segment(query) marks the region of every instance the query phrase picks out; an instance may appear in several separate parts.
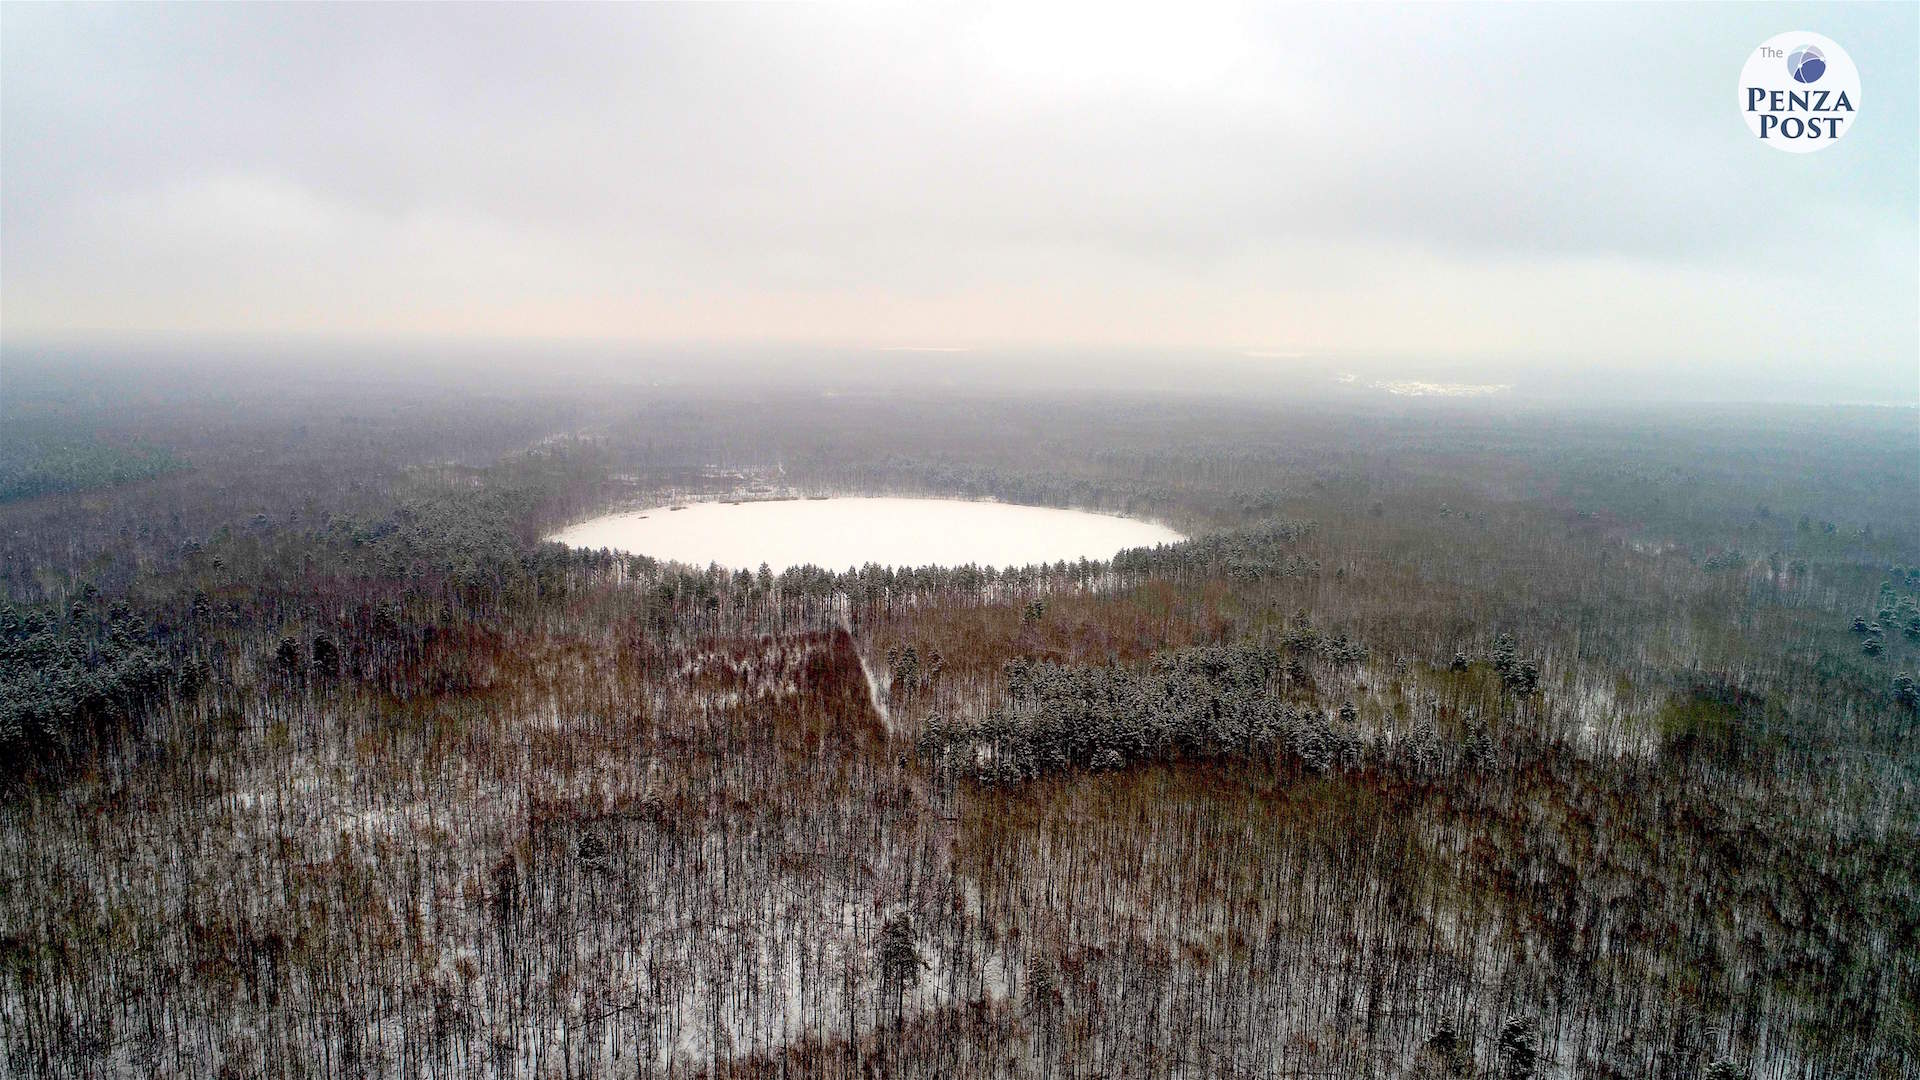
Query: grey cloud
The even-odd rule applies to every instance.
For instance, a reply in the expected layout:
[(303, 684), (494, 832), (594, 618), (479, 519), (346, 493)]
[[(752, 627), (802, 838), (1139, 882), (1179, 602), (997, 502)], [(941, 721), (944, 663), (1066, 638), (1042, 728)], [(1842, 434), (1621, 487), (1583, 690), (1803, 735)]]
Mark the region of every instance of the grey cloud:
[[(1139, 290), (1215, 290), (1229, 307), (1279, 288), (1366, 288), (1371, 260), (1482, 275), (1614, 259), (1701, 277), (1750, 275), (1781, 233), (1826, 236), (1819, 291), (1856, 275), (1889, 350), (1909, 349), (1916, 233), (1916, 107), (1915, 8), (1266, 8), (1142, 12), (774, 7), (237, 6), (11, 7), (0, 38), (5, 289), (14, 327), (60, 326), (63, 309), (163, 329), (170, 309), (196, 330), (296, 311), (301, 330), (323, 316), (376, 329), (405, 310), (457, 332), (476, 307), (521, 299), (545, 312), (619, 304), (623, 295), (696, 295), (731, 314), (712, 336), (751, 333), (755, 291), (829, 290), (908, 300), (1030, 286), (1125, 300)], [(1799, 162), (1754, 146), (1734, 111), (1734, 77), (1747, 47), (1797, 21), (1845, 41), (1868, 75), (1870, 127), (1831, 151)], [(1703, 310), (1691, 339), (1711, 344), (1732, 310)], [(1045, 331), (1011, 316), (984, 332), (1015, 337)], [(1184, 332), (1204, 339), (1210, 315), (1198, 304)], [(623, 329), (584, 316), (586, 333)]]

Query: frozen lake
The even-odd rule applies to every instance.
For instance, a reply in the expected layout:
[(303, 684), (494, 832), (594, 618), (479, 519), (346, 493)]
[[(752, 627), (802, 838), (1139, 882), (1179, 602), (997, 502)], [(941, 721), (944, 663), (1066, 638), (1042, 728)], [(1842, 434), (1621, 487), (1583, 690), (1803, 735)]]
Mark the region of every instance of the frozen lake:
[(764, 562), (776, 571), (808, 563), (835, 570), (872, 563), (896, 566), (981, 564), (1003, 567), (1109, 557), (1123, 549), (1180, 541), (1186, 537), (1159, 523), (1095, 513), (1009, 504), (941, 499), (864, 497), (728, 503), (695, 503), (678, 510), (660, 508), (605, 516), (570, 526), (550, 538), (572, 546), (592, 549), (607, 548), (702, 566), (715, 562), (727, 567), (754, 569)]

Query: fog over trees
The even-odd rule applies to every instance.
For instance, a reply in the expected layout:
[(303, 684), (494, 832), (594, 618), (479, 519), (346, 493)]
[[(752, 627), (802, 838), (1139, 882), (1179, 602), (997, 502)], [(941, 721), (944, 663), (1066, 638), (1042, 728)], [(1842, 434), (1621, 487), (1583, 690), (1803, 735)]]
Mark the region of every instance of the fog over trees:
[[(27, 365), (8, 381), (6, 475), (62, 477), (0, 501), (0, 1061), (16, 1076), (807, 1076), (1902, 1077), (1920, 1066), (1920, 884), (1916, 880), (1920, 539), (1911, 409), (1672, 409), (1625, 411), (1328, 397), (1300, 401), (899, 389), (867, 395), (630, 386), (434, 389), (233, 374), (217, 401), (195, 377), (126, 371), (116, 390), (74, 396), (75, 374)], [(1137, 514), (1176, 524), (1191, 541), (1042, 567), (701, 567), (543, 542), (558, 527), (611, 508), (838, 493), (943, 495)]]
[(0, 1080), (1913, 1080), (1920, 1077), (1920, 99), (1920, 5), (789, 3), (0, 4)]

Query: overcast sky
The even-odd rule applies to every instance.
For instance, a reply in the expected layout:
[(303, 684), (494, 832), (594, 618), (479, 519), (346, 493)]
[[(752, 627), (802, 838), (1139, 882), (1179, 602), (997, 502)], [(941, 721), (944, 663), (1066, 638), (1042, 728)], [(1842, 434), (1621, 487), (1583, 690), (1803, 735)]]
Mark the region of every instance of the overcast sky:
[[(1025, 344), (1200, 346), (1284, 356), (1371, 354), (1599, 363), (1630, 372), (1689, 362), (1761, 377), (1813, 369), (1856, 388), (1884, 380), (1892, 400), (1920, 398), (1920, 8), (1802, 6), (1142, 9), (703, 7), (145, 5), (71, 7), (11, 4), (0, 11), (0, 324), (9, 341), (115, 334), (826, 342), (853, 347)], [(1860, 67), (1864, 94), (1852, 134), (1820, 154), (1784, 155), (1755, 141), (1739, 116), (1736, 80), (1759, 41), (1799, 28), (1837, 39)]]

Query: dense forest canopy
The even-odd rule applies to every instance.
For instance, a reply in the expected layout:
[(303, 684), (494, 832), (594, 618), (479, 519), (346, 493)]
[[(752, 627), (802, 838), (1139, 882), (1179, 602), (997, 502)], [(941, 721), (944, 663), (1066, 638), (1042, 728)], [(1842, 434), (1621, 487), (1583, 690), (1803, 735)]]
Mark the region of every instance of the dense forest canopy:
[[(1534, 400), (1415, 401), (1350, 394), (1017, 393), (930, 386), (551, 384), (477, 376), (456, 389), (334, 371), (126, 369), (117, 376), (9, 361), (0, 431), (0, 1031), (9, 1075), (889, 1075), (1902, 1077), (1920, 1069), (1920, 420), (1910, 408), (1582, 407)], [(1157, 517), (1193, 539), (1050, 566), (690, 566), (547, 542), (558, 527), (614, 507), (840, 493), (949, 495)]]

